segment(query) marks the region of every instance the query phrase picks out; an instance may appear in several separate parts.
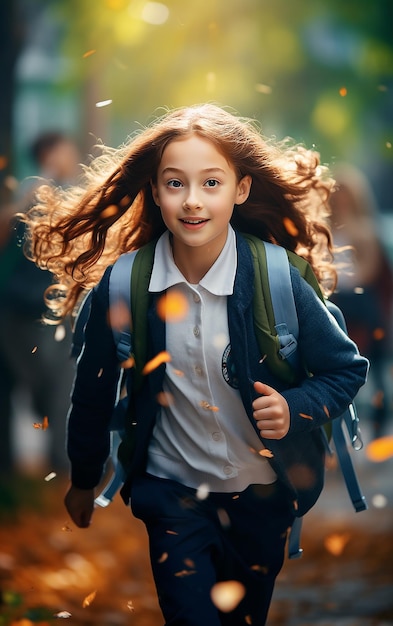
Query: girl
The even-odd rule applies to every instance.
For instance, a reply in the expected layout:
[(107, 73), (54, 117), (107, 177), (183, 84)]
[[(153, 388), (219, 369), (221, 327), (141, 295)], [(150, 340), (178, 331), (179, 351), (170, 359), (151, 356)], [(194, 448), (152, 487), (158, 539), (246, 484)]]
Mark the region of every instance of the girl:
[[(150, 282), (149, 337), (150, 358), (166, 349), (171, 359), (147, 376), (135, 400), (136, 444), (123, 497), (130, 502), (134, 515), (144, 521), (149, 536), (151, 564), (163, 615), (167, 626), (265, 624), (275, 579), (283, 563), (286, 534), (296, 515), (303, 515), (315, 502), (322, 488), (324, 452), (320, 426), (341, 414), (366, 379), (367, 363), (350, 339), (341, 332), (313, 290), (292, 267), (291, 273), (300, 327), (299, 346), (302, 359), (312, 374), (293, 387), (274, 376), (258, 351), (252, 320), (253, 267), (249, 249), (239, 231), (248, 232), (302, 254), (311, 264), (320, 280), (334, 282), (331, 235), (327, 226), (327, 199), (333, 184), (315, 154), (303, 149), (269, 145), (254, 125), (212, 104), (175, 110), (150, 126), (119, 151), (108, 150), (86, 169), (88, 186), (62, 192), (45, 186), (28, 218), (33, 259), (56, 275), (63, 286), (58, 298), (49, 299), (52, 311), (60, 318), (73, 310), (83, 289), (98, 283), (94, 290), (82, 356), (79, 360), (68, 423), (68, 452), (71, 463), (71, 486), (64, 501), (71, 517), (78, 527), (88, 527), (94, 508), (94, 490), (101, 478), (110, 447), (108, 428), (121, 372), (108, 319), (108, 282), (112, 264), (118, 256), (158, 237)], [(156, 305), (162, 293), (180, 292), (188, 310), (176, 323), (158, 318)], [(239, 594), (230, 611), (217, 600), (218, 583), (231, 580)], [(132, 398), (132, 369), (127, 376), (128, 396)]]

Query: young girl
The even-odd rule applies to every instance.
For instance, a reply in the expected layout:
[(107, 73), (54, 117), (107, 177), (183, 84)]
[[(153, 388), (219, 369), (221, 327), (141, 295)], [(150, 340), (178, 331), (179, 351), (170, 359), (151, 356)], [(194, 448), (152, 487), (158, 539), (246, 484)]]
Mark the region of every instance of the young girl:
[[(88, 186), (64, 192), (46, 187), (40, 190), (39, 201), (28, 217), (33, 259), (54, 273), (62, 285), (59, 297), (48, 300), (59, 318), (73, 311), (81, 292), (95, 284), (83, 351), (77, 369), (68, 424), (68, 452), (71, 463), (71, 485), (64, 502), (76, 526), (89, 527), (94, 506), (94, 490), (101, 478), (110, 447), (109, 427), (121, 371), (108, 318), (108, 284), (112, 263), (121, 255), (158, 237), (149, 287), (151, 302), (148, 314), (149, 359), (166, 350), (171, 360), (148, 374), (135, 401), (136, 443), (123, 496), (135, 515), (144, 521), (149, 536), (151, 564), (163, 615), (167, 626), (265, 624), (276, 576), (282, 567), (287, 532), (296, 515), (302, 515), (315, 503), (323, 484), (324, 448), (320, 426), (340, 415), (366, 379), (367, 363), (351, 340), (335, 325), (321, 300), (293, 267), (291, 273), (300, 329), (298, 350), (311, 375), (292, 387), (275, 377), (260, 354), (253, 328), (253, 265), (249, 247), (240, 232), (248, 232), (302, 254), (311, 264), (319, 278), (334, 284), (331, 235), (327, 226), (327, 199), (333, 184), (313, 151), (268, 144), (254, 124), (213, 105), (203, 105), (172, 111), (139, 134), (120, 151), (108, 150), (86, 169)], [(187, 311), (176, 323), (159, 318), (156, 305), (163, 293), (180, 292)], [(232, 607), (223, 607), (217, 598), (218, 584), (229, 580), (239, 594)], [(128, 396), (132, 398), (132, 368), (127, 374)]]

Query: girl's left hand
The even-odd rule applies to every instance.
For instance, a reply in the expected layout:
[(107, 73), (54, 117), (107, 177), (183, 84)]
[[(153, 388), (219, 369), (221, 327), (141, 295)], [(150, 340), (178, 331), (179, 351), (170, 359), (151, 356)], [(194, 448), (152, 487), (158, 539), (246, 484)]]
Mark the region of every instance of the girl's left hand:
[(290, 425), (290, 414), (287, 402), (283, 396), (273, 388), (261, 382), (258, 381), (254, 383), (254, 390), (261, 395), (253, 401), (253, 407), (254, 411), (253, 416), (256, 421), (261, 436), (267, 439), (282, 439), (288, 433)]

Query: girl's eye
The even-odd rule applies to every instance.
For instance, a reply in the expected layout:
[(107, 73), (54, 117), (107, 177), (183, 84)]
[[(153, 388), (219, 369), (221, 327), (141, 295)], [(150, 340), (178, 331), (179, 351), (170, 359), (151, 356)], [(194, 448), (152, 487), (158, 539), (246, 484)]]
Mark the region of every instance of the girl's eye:
[(218, 181), (215, 179), (210, 179), (206, 181), (205, 185), (208, 187), (215, 187), (219, 185), (219, 181)]
[(177, 188), (181, 187), (182, 185), (182, 184), (179, 180), (173, 179), (175, 180), (170, 180), (166, 183), (168, 187)]

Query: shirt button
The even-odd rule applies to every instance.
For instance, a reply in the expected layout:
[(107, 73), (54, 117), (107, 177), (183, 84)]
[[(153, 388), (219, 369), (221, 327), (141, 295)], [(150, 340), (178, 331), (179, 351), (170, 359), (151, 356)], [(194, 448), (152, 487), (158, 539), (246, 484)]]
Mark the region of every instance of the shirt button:
[(212, 438), (215, 442), (219, 442), (221, 439), (221, 433), (219, 432), (216, 432), (212, 433)]
[(197, 293), (193, 293), (193, 299), (195, 303), (199, 303), (200, 301), (200, 297)]
[(193, 331), (193, 333), (195, 337), (199, 337), (200, 333), (200, 330), (198, 326), (194, 326)]
[(225, 467), (224, 465), (223, 471), (224, 469), (224, 474), (228, 476), (232, 474), (232, 467), (228, 465), (226, 465)]
[(203, 371), (202, 367), (197, 365), (194, 369), (196, 374), (199, 376), (202, 376), (203, 375)]

